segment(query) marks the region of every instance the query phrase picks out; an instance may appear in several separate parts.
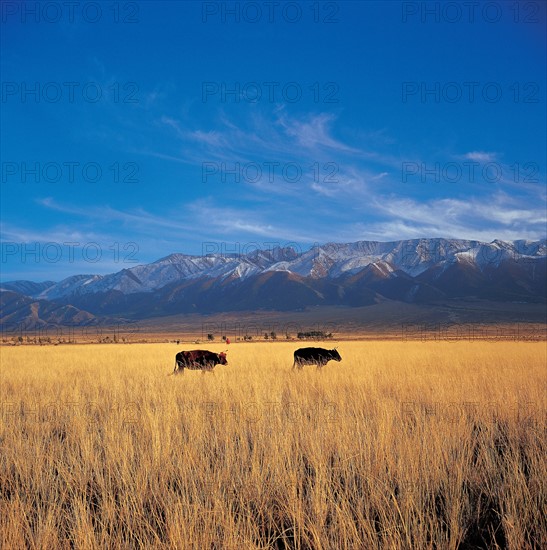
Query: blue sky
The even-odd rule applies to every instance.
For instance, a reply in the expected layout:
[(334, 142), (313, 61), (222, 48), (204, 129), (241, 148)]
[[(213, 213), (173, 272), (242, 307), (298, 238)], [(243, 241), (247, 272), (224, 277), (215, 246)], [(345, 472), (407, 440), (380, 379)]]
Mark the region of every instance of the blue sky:
[(58, 280), (75, 273), (109, 273), (176, 252), (199, 254), (205, 251), (245, 251), (290, 243), (304, 250), (315, 243), (435, 237), (514, 240), (546, 237), (546, 47), (545, 2), (481, 2), (474, 6), (453, 2), (161, 2), (80, 3), (71, 10), (62, 2), (41, 3), (39, 13), (33, 13), (35, 2), (2, 2), (1, 45), (2, 279)]

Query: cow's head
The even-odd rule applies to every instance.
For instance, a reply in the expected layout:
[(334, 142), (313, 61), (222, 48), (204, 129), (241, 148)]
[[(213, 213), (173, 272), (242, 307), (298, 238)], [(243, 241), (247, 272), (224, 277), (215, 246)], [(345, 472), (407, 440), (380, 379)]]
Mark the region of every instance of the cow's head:
[(341, 357), (336, 348), (332, 350), (330, 350), (331, 358), (332, 359), (337, 361), (341, 361), (342, 358)]
[(218, 354), (219, 360), (219, 364), (223, 365), (227, 365), (228, 364), (226, 354), (225, 352), (222, 352)]

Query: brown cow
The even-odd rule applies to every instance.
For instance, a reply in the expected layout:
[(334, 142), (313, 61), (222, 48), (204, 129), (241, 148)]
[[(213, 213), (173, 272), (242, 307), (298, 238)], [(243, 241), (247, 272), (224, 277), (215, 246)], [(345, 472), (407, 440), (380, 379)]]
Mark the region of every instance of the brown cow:
[(193, 350), (191, 351), (182, 351), (176, 354), (175, 361), (175, 366), (173, 374), (177, 374), (184, 371), (185, 368), (193, 370), (211, 371), (218, 364), (227, 365), (226, 353), (222, 352), (217, 354), (206, 350)]

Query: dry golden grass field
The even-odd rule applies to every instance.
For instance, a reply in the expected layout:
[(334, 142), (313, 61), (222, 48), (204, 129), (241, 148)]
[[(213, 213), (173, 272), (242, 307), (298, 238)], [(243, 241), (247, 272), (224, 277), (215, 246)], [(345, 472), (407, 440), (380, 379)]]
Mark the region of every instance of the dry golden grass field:
[[(339, 342), (342, 363), (330, 362), (322, 371), (310, 366), (292, 371), (292, 350), (305, 345), (332, 347), (332, 343), (269, 342), (230, 345), (227, 366), (217, 366), (212, 374), (189, 370), (178, 376), (167, 376), (173, 369), (175, 352), (197, 346), (169, 344), (29, 346), (1, 347), (0, 508), (1, 549), (123, 548), (238, 549), (292, 548), (299, 549), (396, 549), (547, 548), (547, 443), (545, 418), (547, 389), (546, 342)], [(215, 343), (199, 346), (220, 352), (226, 347)]]

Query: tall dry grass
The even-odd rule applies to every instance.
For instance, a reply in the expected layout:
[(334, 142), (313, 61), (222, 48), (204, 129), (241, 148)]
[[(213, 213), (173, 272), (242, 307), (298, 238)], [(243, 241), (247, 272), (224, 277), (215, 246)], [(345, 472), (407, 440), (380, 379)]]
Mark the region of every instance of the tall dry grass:
[(34, 548), (229, 548), (369, 549), (547, 548), (547, 481), (545, 416), (547, 383), (545, 343), (434, 342), (344, 342), (338, 347), (344, 361), (330, 363), (321, 371), (309, 366), (299, 371), (291, 370), (294, 343), (231, 344), (228, 366), (217, 366), (213, 374), (190, 371), (180, 376), (170, 376), (176, 351), (184, 348), (173, 344), (1, 348), (0, 508), (1, 548)]

